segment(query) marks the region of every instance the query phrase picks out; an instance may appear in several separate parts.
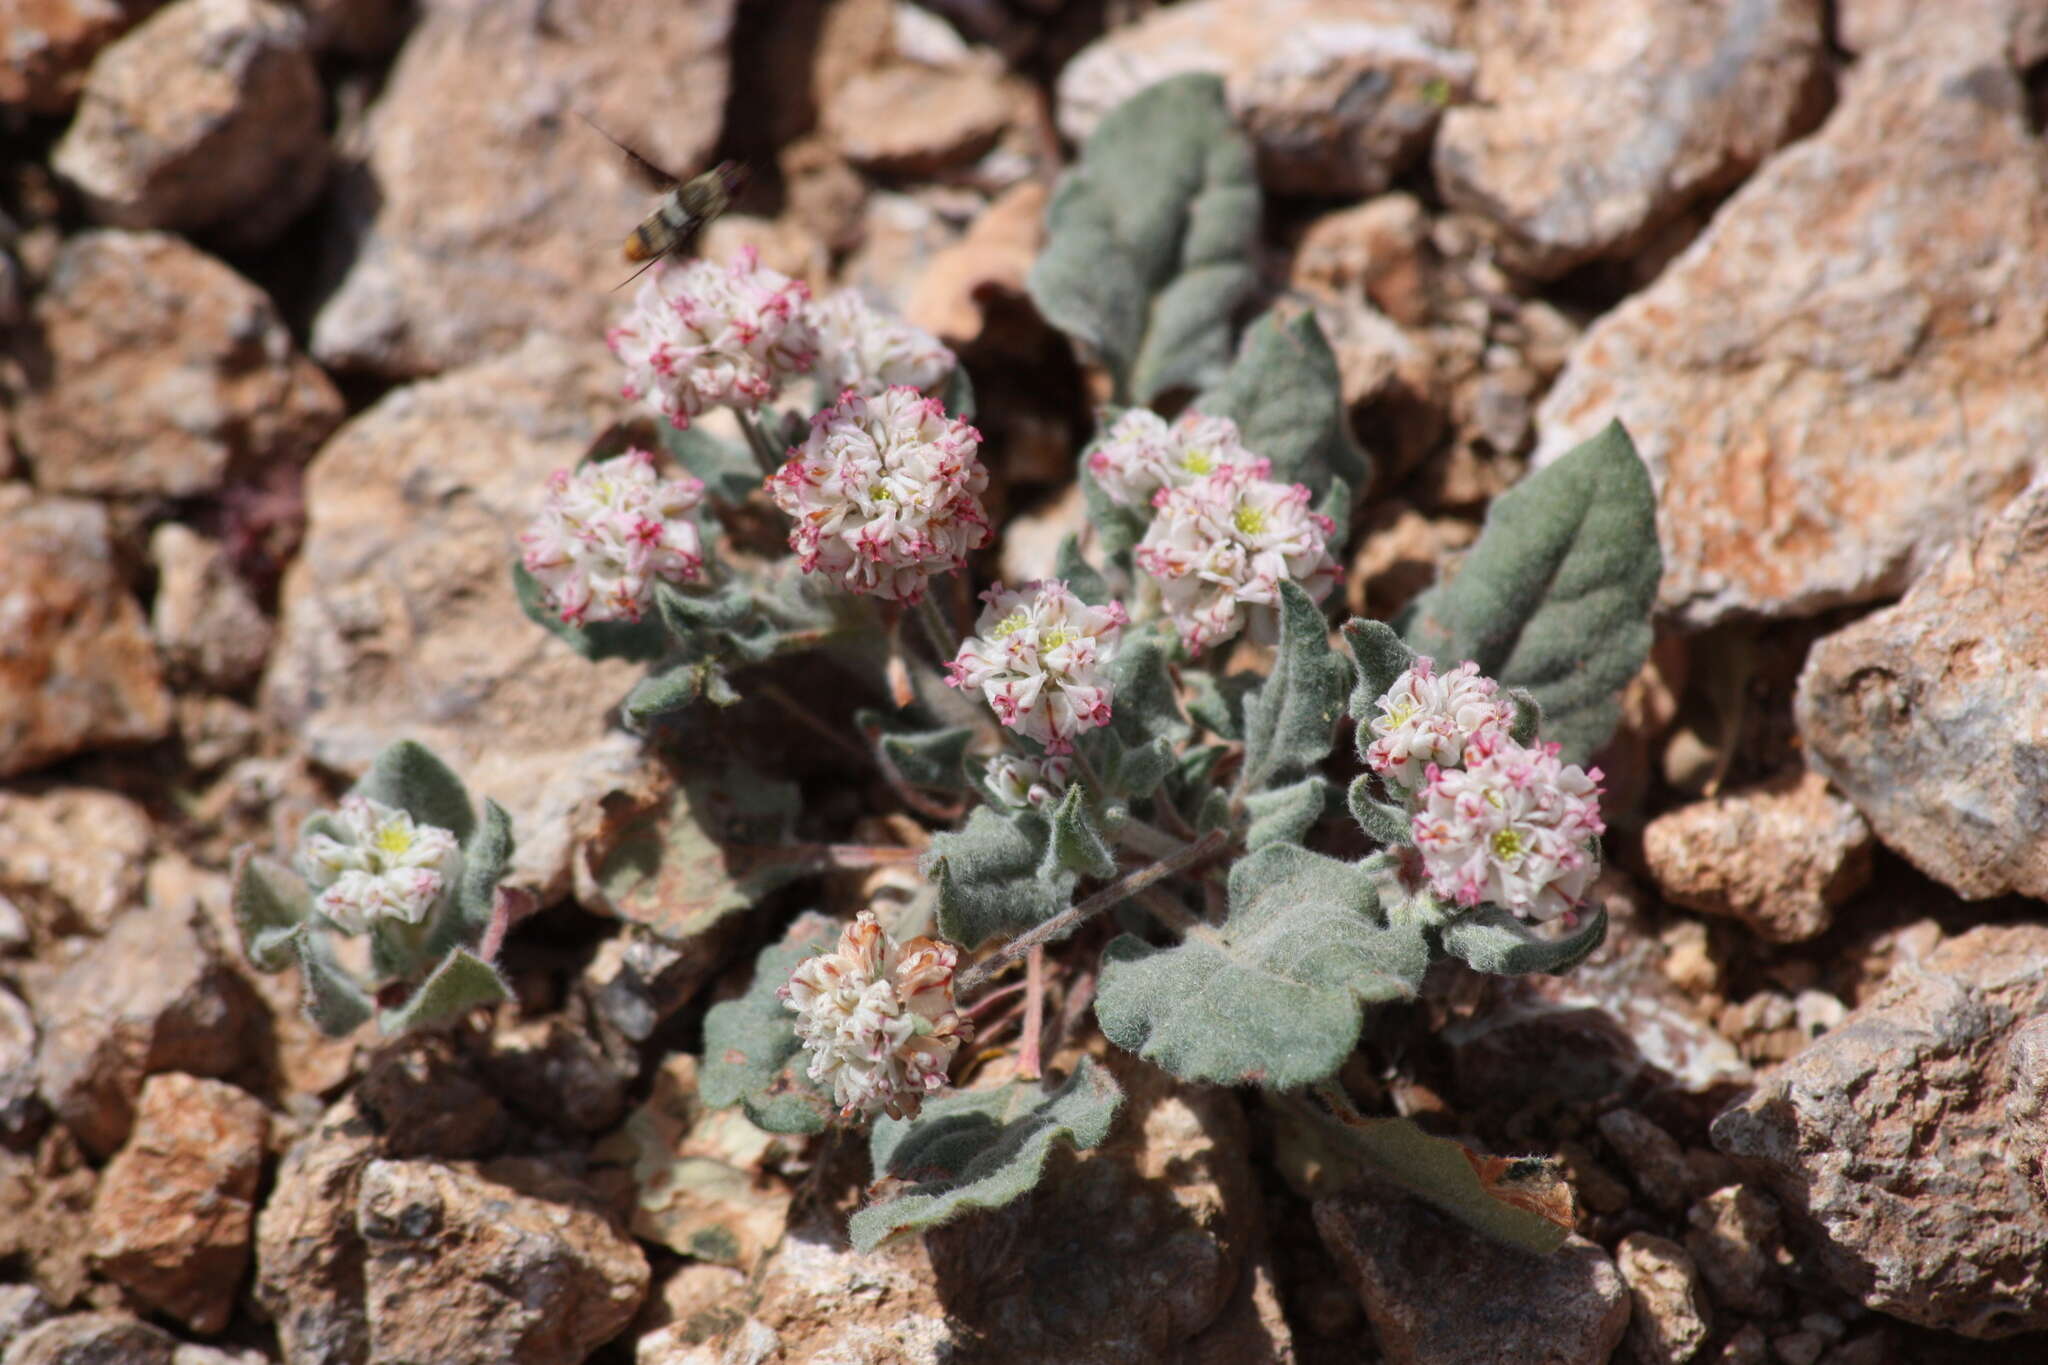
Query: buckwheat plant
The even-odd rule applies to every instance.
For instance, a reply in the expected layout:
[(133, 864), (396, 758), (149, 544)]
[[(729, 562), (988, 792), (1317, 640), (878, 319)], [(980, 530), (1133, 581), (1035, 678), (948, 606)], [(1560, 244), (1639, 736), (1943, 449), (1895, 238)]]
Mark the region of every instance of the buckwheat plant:
[[(1600, 770), (1585, 765), (1615, 727), (1620, 691), (1646, 659), (1659, 565), (1650, 482), (1626, 434), (1615, 425), (1496, 498), (1474, 548), (1393, 622), (1349, 620), (1335, 646), (1326, 610), (1369, 464), (1351, 434), (1334, 355), (1311, 313), (1279, 306), (1240, 327), (1256, 296), (1260, 201), (1252, 156), (1213, 76), (1181, 76), (1142, 92), (1104, 120), (1050, 199), (1047, 246), (1027, 279), (1038, 314), (1065, 333), (1109, 400), (1075, 464), (1088, 515), (1029, 582), (987, 585), (971, 627), (962, 608), (995, 534), (984, 500), (1008, 453), (974, 426), (973, 389), (946, 347), (847, 294), (814, 303), (751, 260), (660, 277), (613, 336), (632, 389), (680, 420), (660, 441), (688, 477), (630, 464), (640, 519), (605, 521), (625, 500), (610, 480), (611, 449), (557, 485), (515, 573), (528, 613), (582, 653), (651, 662), (622, 711), (686, 776), (670, 829), (589, 870), (610, 889), (635, 877), (687, 898), (711, 866), (742, 868), (719, 908), (655, 906), (648, 918), (687, 938), (820, 866), (898, 867), (851, 924), (807, 911), (756, 959), (752, 985), (705, 1015), (701, 1097), (783, 1134), (865, 1123), (878, 1183), (850, 1230), (861, 1248), (1017, 1199), (1039, 1181), (1054, 1143), (1088, 1149), (1110, 1133), (1122, 1092), (1073, 1031), (1097, 1027), (1108, 1042), (1186, 1082), (1239, 1086), (1264, 1096), (1289, 1150), (1313, 1149), (1331, 1181), (1373, 1167), (1504, 1239), (1554, 1248), (1571, 1223), (1550, 1163), (1516, 1163), (1516, 1189), (1496, 1187), (1488, 1160), (1393, 1117), (1361, 1113), (1338, 1079), (1375, 1010), (1399, 1009), (1447, 958), (1484, 973), (1564, 972), (1600, 945)], [(757, 708), (765, 728), (862, 766), (857, 807), (903, 843), (804, 845), (758, 856), (790, 835), (801, 793), (773, 777), (696, 771), (730, 737), (692, 726), (698, 699)], [(388, 879), (360, 892), (363, 922), (397, 926), (446, 851), (432, 839), (385, 864), (321, 845), (322, 866)], [(732, 410), (739, 445), (698, 419), (719, 403)], [(831, 388), (805, 397), (786, 379), (807, 369)], [(840, 818), (829, 802), (803, 812), (819, 826)], [(721, 834), (713, 804), (744, 824)], [(701, 479), (702, 508), (678, 489)], [(914, 858), (923, 891), (902, 889)]]
[[(388, 747), (333, 811), (318, 813), (304, 822), (291, 866), (243, 852), (234, 887), (234, 913), (246, 957), (261, 972), (299, 968), (305, 1012), (326, 1035), (343, 1036), (375, 1015), (384, 1032), (394, 1033), (449, 1021), (511, 995), (492, 963), (512, 912), (511, 894), (499, 890), (513, 849), (510, 821), (501, 807), (486, 799), (480, 817), (458, 777), (425, 748), (408, 741)], [(367, 940), (368, 980), (340, 965), (334, 939)]]

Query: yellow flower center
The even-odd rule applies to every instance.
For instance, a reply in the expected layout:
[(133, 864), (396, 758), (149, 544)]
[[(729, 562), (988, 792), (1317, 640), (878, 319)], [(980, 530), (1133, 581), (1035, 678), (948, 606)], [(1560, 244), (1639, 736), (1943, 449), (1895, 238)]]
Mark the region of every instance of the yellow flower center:
[(1040, 648), (1043, 653), (1056, 649), (1077, 638), (1077, 632), (1063, 628), (1056, 628), (1040, 637)]
[(1030, 625), (1030, 618), (1028, 612), (1020, 608), (998, 623), (991, 632), (993, 638), (1002, 639)]
[(1401, 698), (1388, 710), (1387, 715), (1390, 728), (1398, 728), (1407, 724), (1421, 709), (1419, 702), (1409, 698)]
[(1205, 475), (1213, 471), (1214, 465), (1211, 453), (1205, 450), (1191, 450), (1184, 454), (1182, 462), (1184, 470), (1195, 475)]
[(1520, 833), (1513, 830), (1500, 830), (1493, 835), (1490, 842), (1493, 854), (1499, 860), (1511, 862), (1519, 858), (1524, 849), (1524, 842)]
[(869, 488), (868, 493), (869, 498), (874, 501), (888, 501), (893, 500), (893, 495), (886, 485), (877, 482)]
[(1259, 509), (1249, 506), (1242, 506), (1235, 512), (1234, 523), (1239, 532), (1245, 535), (1258, 535), (1264, 530), (1266, 519), (1265, 514)]
[(409, 850), (413, 842), (412, 835), (396, 823), (390, 823), (380, 828), (373, 839), (376, 849), (385, 856), (394, 858), (402, 856)]

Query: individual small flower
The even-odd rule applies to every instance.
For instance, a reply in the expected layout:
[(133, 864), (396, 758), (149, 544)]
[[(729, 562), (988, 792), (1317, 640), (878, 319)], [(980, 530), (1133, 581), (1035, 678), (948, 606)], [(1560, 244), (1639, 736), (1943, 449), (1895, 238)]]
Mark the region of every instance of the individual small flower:
[(661, 479), (649, 451), (632, 450), (611, 459), (586, 463), (575, 470), (557, 470), (549, 479), (547, 501), (541, 513), (520, 536), (523, 565), (543, 589), (548, 606), (570, 624), (640, 619), (655, 581), (684, 582), (697, 578), (703, 564), (700, 533), (687, 514), (702, 501), (703, 485), (697, 478)]
[(1317, 602), (1327, 595), (1340, 573), (1326, 545), (1335, 525), (1330, 518), (1309, 509), (1310, 491), (1305, 485), (1269, 482), (1270, 463), (1260, 459), (1246, 466), (1227, 465), (1182, 487), (1161, 489), (1154, 495), (1155, 517), (1134, 553), (1139, 566), (1159, 583), (1164, 607), (1190, 653), (1232, 638), (1250, 622), (1263, 637), (1276, 625), (1280, 583), (1294, 580)]
[(985, 605), (974, 631), (947, 665), (948, 686), (980, 689), (1002, 724), (1040, 742), (1051, 755), (1070, 753), (1074, 735), (1110, 722), (1114, 689), (1102, 670), (1116, 654), (1121, 628), (1129, 621), (1120, 601), (1097, 607), (1084, 604), (1063, 581), (1052, 580), (1006, 590), (999, 583), (981, 595)]
[(978, 457), (980, 432), (916, 390), (899, 386), (869, 397), (850, 391), (813, 419), (810, 434), (766, 485), (776, 504), (796, 521), (789, 542), (805, 572), (823, 572), (837, 578), (850, 591), (907, 603), (921, 599), (929, 577), (965, 566), (968, 554), (988, 541), (991, 531), (979, 499), (988, 477)]
[(607, 344), (627, 369), (621, 395), (630, 400), (645, 398), (680, 429), (708, 409), (726, 405), (750, 414), (777, 395), (788, 377), (810, 371), (819, 342), (806, 306), (809, 291), (804, 284), (758, 264), (758, 254), (749, 247), (729, 266), (696, 259), (679, 266), (657, 265), (640, 287), (630, 314), (607, 333)]
[(1258, 458), (1244, 447), (1237, 425), (1228, 418), (1188, 411), (1170, 425), (1148, 409), (1134, 408), (1122, 413), (1088, 457), (1089, 468), (1099, 486), (1117, 503), (1133, 507), (1149, 507), (1159, 489), (1182, 487), (1221, 468), (1251, 466)]
[(930, 393), (950, 375), (958, 362), (953, 352), (934, 337), (906, 321), (871, 306), (857, 290), (844, 289), (811, 306), (811, 318), (819, 340), (819, 376), (832, 392), (850, 389), (868, 395), (899, 385)]
[(1040, 808), (1056, 803), (1064, 793), (1072, 776), (1073, 760), (1065, 756), (1052, 756), (1036, 759), (1006, 752), (989, 759), (983, 779), (998, 803), (1015, 809)]
[(922, 937), (900, 946), (880, 928), (873, 911), (863, 911), (843, 932), (835, 950), (802, 962), (777, 994), (797, 1014), (795, 1033), (812, 1056), (807, 1074), (830, 1093), (843, 1118), (885, 1112), (898, 1119), (915, 1116), (925, 1095), (944, 1088), (954, 1052), (972, 1036), (972, 1027), (954, 1008), (953, 979), (959, 949)]
[(413, 926), (423, 922), (459, 871), (459, 849), (453, 833), (437, 827), (417, 824), (409, 813), (361, 796), (347, 796), (327, 827), (338, 830), (340, 836), (316, 830), (303, 838), (298, 857), (299, 870), (315, 894), (315, 908), (350, 935), (365, 933), (377, 919), (390, 918)]
[(1433, 890), (1465, 907), (1491, 901), (1529, 919), (1546, 920), (1571, 912), (1582, 901), (1599, 868), (1593, 842), (1605, 829), (1599, 806), (1601, 770), (1560, 764), (1557, 744), (1525, 747), (1514, 742), (1504, 727), (1492, 726), (1477, 731), (1464, 749), (1462, 770), (1428, 766), (1422, 808), (1413, 818), (1413, 834)]
[(1369, 722), (1370, 733), (1376, 737), (1367, 750), (1367, 764), (1393, 788), (1408, 793), (1422, 786), (1429, 765), (1455, 766), (1472, 738), (1487, 727), (1510, 728), (1514, 722), (1515, 707), (1499, 693), (1498, 682), (1480, 675), (1477, 662), (1467, 661), (1444, 675), (1436, 675), (1432, 658), (1421, 655), (1375, 702), (1378, 713)]

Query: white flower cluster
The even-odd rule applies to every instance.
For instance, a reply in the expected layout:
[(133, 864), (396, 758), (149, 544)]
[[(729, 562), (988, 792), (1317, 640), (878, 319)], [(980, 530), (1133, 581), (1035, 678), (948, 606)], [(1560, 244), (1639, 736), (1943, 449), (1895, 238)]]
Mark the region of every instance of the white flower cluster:
[(1599, 808), (1601, 770), (1560, 764), (1557, 744), (1526, 748), (1514, 743), (1503, 730), (1486, 730), (1465, 748), (1463, 769), (1430, 768), (1421, 811), (1414, 818), (1414, 834), (1434, 890), (1464, 906), (1492, 901), (1528, 919), (1545, 920), (1567, 914), (1581, 903), (1598, 870), (1593, 841), (1605, 831)]
[(979, 688), (1002, 724), (1042, 744), (1050, 755), (1071, 753), (1074, 736), (1110, 722), (1114, 689), (1101, 670), (1114, 658), (1127, 616), (1119, 601), (1096, 607), (1083, 603), (1063, 581), (1052, 580), (1006, 590), (999, 583), (981, 595), (985, 605), (974, 631), (947, 665), (947, 684), (959, 688)]
[(1376, 702), (1377, 712), (1368, 725), (1375, 738), (1365, 754), (1369, 767), (1393, 789), (1410, 794), (1424, 783), (1429, 765), (1455, 766), (1472, 738), (1487, 728), (1511, 729), (1515, 714), (1514, 705), (1501, 695), (1497, 681), (1480, 675), (1477, 663), (1469, 660), (1444, 675), (1436, 675), (1432, 658), (1421, 655)]
[(1259, 637), (1268, 637), (1276, 624), (1280, 583), (1294, 580), (1317, 602), (1326, 597), (1340, 574), (1326, 544), (1335, 527), (1330, 518), (1309, 509), (1310, 491), (1304, 484), (1284, 485), (1267, 480), (1270, 462), (1258, 459), (1247, 465), (1227, 465), (1181, 486), (1162, 488), (1154, 497), (1156, 515), (1134, 554), (1139, 566), (1159, 583), (1165, 609), (1191, 654), (1235, 636), (1250, 623)]
[(520, 536), (523, 565), (544, 590), (548, 606), (570, 624), (619, 620), (638, 621), (656, 581), (684, 582), (695, 578), (703, 568), (700, 532), (688, 515), (703, 499), (703, 483), (695, 478), (661, 479), (651, 452), (631, 450), (611, 459), (586, 463), (575, 470), (558, 470), (550, 477), (545, 508)]
[(379, 919), (390, 918), (411, 925), (422, 924), (459, 872), (460, 854), (454, 835), (441, 828), (416, 824), (409, 813), (358, 795), (343, 798), (337, 817), (322, 823), (343, 837), (316, 830), (302, 840), (297, 860), (300, 871), (316, 894), (315, 907), (345, 933), (362, 935)]
[(1149, 507), (1159, 490), (1182, 487), (1221, 468), (1254, 465), (1258, 458), (1243, 446), (1238, 426), (1228, 418), (1189, 411), (1170, 424), (1149, 409), (1133, 408), (1122, 413), (1088, 457), (1088, 467), (1095, 480), (1114, 502), (1131, 507)]
[(751, 413), (776, 396), (787, 378), (811, 370), (819, 343), (807, 306), (806, 285), (760, 265), (755, 251), (749, 247), (728, 267), (697, 259), (678, 266), (658, 264), (639, 289), (631, 313), (607, 333), (607, 343), (627, 370), (622, 395), (630, 400), (645, 398), (680, 429), (704, 411), (723, 405)]
[(856, 289), (842, 289), (811, 306), (811, 318), (819, 339), (818, 375), (832, 393), (850, 389), (869, 395), (900, 385), (931, 393), (953, 372), (957, 362), (955, 354), (930, 334), (869, 304)]
[(988, 760), (984, 780), (997, 803), (1016, 809), (1039, 808), (1058, 803), (1072, 777), (1073, 760), (1066, 756), (1052, 756), (1036, 759), (1006, 752), (997, 754)]
[(844, 931), (835, 950), (802, 962), (778, 993), (786, 1006), (796, 1012), (795, 1033), (812, 1056), (807, 1074), (830, 1094), (843, 1118), (885, 1112), (898, 1119), (916, 1115), (925, 1095), (943, 1088), (955, 1050), (972, 1036), (972, 1027), (955, 1009), (952, 983), (959, 950), (950, 945), (920, 937), (900, 946), (881, 929), (872, 911), (863, 911)]
[(791, 449), (789, 461), (767, 481), (771, 497), (796, 523), (789, 538), (804, 571), (830, 573), (850, 591), (908, 603), (922, 598), (929, 577), (965, 566), (968, 554), (988, 541), (991, 531), (978, 498), (988, 480), (978, 456), (981, 433), (911, 387), (895, 387), (869, 397), (850, 391), (814, 418), (806, 442)]

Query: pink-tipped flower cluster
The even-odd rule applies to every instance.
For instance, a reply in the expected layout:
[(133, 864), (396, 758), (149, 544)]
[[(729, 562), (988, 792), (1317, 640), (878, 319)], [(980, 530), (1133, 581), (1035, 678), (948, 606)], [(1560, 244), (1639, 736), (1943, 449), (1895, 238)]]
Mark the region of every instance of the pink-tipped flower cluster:
[(984, 781), (995, 802), (1014, 809), (1040, 808), (1056, 804), (1063, 795), (1072, 776), (1073, 759), (1064, 755), (1030, 758), (1007, 752), (995, 755), (988, 760)]
[(1581, 903), (1599, 868), (1594, 841), (1605, 829), (1599, 810), (1601, 770), (1561, 764), (1556, 744), (1525, 747), (1514, 742), (1504, 726), (1492, 725), (1475, 732), (1464, 748), (1462, 769), (1428, 765), (1421, 809), (1413, 816), (1413, 833), (1431, 886), (1438, 894), (1464, 907), (1492, 902), (1538, 922), (1569, 914)]
[(1478, 665), (1469, 660), (1443, 675), (1436, 674), (1432, 658), (1420, 655), (1375, 702), (1378, 713), (1368, 723), (1374, 739), (1366, 752), (1367, 765), (1395, 791), (1412, 792), (1424, 783), (1430, 765), (1455, 766), (1472, 738), (1491, 727), (1505, 732), (1512, 727), (1516, 711), (1494, 680), (1480, 675)]
[(1332, 519), (1310, 509), (1311, 490), (1300, 484), (1286, 485), (1269, 481), (1270, 462), (1258, 459), (1247, 465), (1228, 465), (1180, 487), (1161, 488), (1154, 496), (1155, 516), (1135, 554), (1138, 566), (1158, 582), (1164, 607), (1190, 653), (1230, 639), (1251, 623), (1256, 638), (1270, 638), (1275, 631), (1281, 582), (1294, 581), (1318, 602), (1328, 594), (1340, 574), (1326, 542), (1335, 529)]
[(895, 387), (870, 397), (849, 391), (813, 419), (809, 435), (767, 484), (772, 499), (796, 522), (789, 539), (805, 572), (823, 572), (836, 578), (850, 591), (908, 603), (921, 599), (929, 577), (965, 566), (968, 554), (985, 543), (992, 533), (978, 498), (988, 480), (978, 456), (981, 433), (964, 421), (949, 417), (940, 403), (908, 387)]
[(1189, 411), (1170, 424), (1149, 409), (1135, 408), (1125, 411), (1109, 428), (1086, 462), (1096, 482), (1113, 501), (1129, 507), (1148, 507), (1159, 490), (1182, 487), (1225, 467), (1251, 467), (1258, 459), (1244, 446), (1237, 425), (1227, 418)]
[(809, 371), (817, 356), (818, 339), (808, 311), (806, 285), (760, 265), (751, 247), (727, 267), (699, 259), (677, 266), (657, 265), (640, 287), (630, 314), (606, 334), (609, 347), (627, 370), (621, 392), (628, 400), (646, 399), (680, 429), (704, 411), (725, 405), (750, 414), (775, 397), (789, 377)]
[(549, 479), (547, 500), (541, 513), (520, 535), (523, 565), (543, 589), (548, 606), (570, 624), (640, 619), (656, 581), (684, 582), (695, 578), (703, 568), (700, 532), (688, 515), (703, 499), (703, 482), (690, 476), (665, 480), (658, 475), (652, 453), (633, 449), (611, 459), (586, 463), (575, 470), (557, 470)]
[(952, 373), (958, 363), (953, 352), (928, 333), (869, 304), (857, 290), (843, 289), (814, 304), (810, 314), (819, 339), (818, 375), (833, 393), (850, 389), (863, 394), (875, 394), (892, 387), (905, 386), (931, 394)]
[(954, 1008), (953, 984), (958, 948), (922, 937), (900, 946), (880, 928), (873, 911), (863, 911), (844, 931), (834, 951), (803, 961), (777, 994), (796, 1015), (795, 1032), (812, 1057), (807, 1074), (831, 1095), (843, 1118), (885, 1112), (898, 1119), (916, 1115), (926, 1094), (943, 1089), (955, 1051), (972, 1036), (972, 1027)]
[(314, 893), (316, 909), (343, 932), (360, 935), (382, 918), (411, 925), (422, 924), (459, 872), (460, 854), (454, 834), (438, 827), (417, 824), (409, 813), (361, 796), (344, 797), (337, 813), (303, 838), (296, 862)]
[(976, 627), (947, 666), (948, 686), (980, 689), (1002, 724), (1042, 744), (1050, 755), (1071, 753), (1075, 735), (1110, 722), (1114, 690), (1102, 670), (1114, 658), (1127, 616), (1119, 601), (1102, 606), (1085, 605), (1062, 581), (1053, 580), (1007, 590), (998, 584), (981, 595), (985, 605)]

